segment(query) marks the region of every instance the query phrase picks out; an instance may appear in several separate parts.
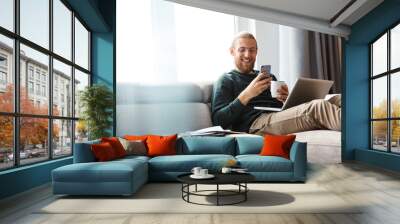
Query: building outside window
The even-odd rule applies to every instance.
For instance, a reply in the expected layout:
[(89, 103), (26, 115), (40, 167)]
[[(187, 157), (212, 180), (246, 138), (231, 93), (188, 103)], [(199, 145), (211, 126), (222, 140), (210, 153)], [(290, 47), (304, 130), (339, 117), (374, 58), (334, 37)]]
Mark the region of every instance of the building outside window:
[[(59, 94), (70, 97), (62, 99), (67, 106), (79, 101), (79, 96), (69, 88), (60, 89), (58, 85), (59, 78), (65, 84), (82, 83), (78, 80), (73, 80), (73, 73), (83, 74), (89, 80), (91, 74), (90, 69), (89, 51), (90, 47), (90, 32), (87, 27), (62, 0), (51, 0), (53, 4), (49, 4), (49, 0), (37, 0), (33, 1), (19, 1), (19, 13), (14, 13), (13, 1), (6, 1), (11, 3), (10, 7), (3, 7), (0, 11), (7, 10), (14, 16), (14, 20), (19, 21), (16, 30), (1, 26), (7, 30), (0, 29), (0, 84), (8, 85), (14, 88), (0, 88), (0, 99), (8, 98), (0, 101), (0, 120), (2, 131), (0, 135), (0, 170), (8, 169), (28, 164), (36, 163), (55, 158), (72, 155), (74, 139), (87, 140), (86, 127), (81, 125), (77, 128), (79, 116), (73, 114), (72, 108), (62, 111), (56, 105)], [(20, 84), (19, 88), (15, 88), (14, 76), (13, 72), (16, 64), (13, 60), (15, 52), (19, 58), (19, 74), (16, 74)], [(54, 100), (53, 113), (49, 113), (49, 100), (52, 96)], [(14, 90), (20, 90), (19, 98), (14, 100)], [(74, 47), (86, 46), (86, 50), (73, 48), (73, 42), (78, 43)], [(58, 63), (53, 54), (63, 58), (63, 62)], [(20, 109), (18, 113), (13, 111), (15, 101)], [(53, 79), (53, 89), (47, 92), (51, 79)], [(19, 43), (19, 52), (15, 51), (14, 43)], [(14, 125), (17, 125), (18, 135), (14, 135)], [(43, 133), (34, 136), (32, 132)], [(54, 44), (51, 50), (50, 41)], [(72, 55), (75, 55), (75, 61), (72, 60)], [(53, 24), (52, 30), (48, 27)], [(62, 115), (62, 120), (57, 116)], [(40, 15), (35, 12), (41, 11)], [(54, 71), (51, 75), (49, 71)], [(15, 141), (19, 145), (14, 145)], [(17, 161), (15, 157), (20, 157)]]
[(400, 153), (400, 93), (398, 90), (398, 86), (400, 86), (400, 24), (397, 25), (389, 29), (370, 44), (371, 66), (370, 82), (371, 108), (370, 125), (371, 123), (371, 147), (373, 150), (377, 150), (394, 153)]

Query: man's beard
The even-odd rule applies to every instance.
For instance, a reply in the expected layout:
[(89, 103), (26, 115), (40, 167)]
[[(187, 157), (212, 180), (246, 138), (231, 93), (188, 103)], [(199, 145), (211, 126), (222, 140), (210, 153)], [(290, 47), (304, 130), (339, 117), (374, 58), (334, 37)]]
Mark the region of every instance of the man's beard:
[(247, 74), (253, 71), (254, 65), (254, 63), (250, 64), (252, 65), (247, 65), (237, 66), (237, 67), (240, 71), (242, 73)]

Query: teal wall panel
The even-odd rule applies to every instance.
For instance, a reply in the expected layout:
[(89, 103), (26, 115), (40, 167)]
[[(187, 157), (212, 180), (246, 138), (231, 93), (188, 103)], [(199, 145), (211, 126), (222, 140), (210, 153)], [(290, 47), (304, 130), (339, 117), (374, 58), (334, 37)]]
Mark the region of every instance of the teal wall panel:
[(368, 93), (369, 89), (368, 80), (368, 62), (369, 64), (368, 55), (368, 49), (367, 45), (346, 45), (345, 52), (345, 62), (346, 66), (345, 70), (346, 78), (343, 112), (345, 119), (345, 130), (343, 133), (345, 141), (343, 147), (344, 148), (342, 156), (344, 160), (354, 160), (354, 148), (361, 147), (365, 148), (368, 147), (369, 123), (369, 100)]
[(113, 33), (92, 33), (92, 63), (93, 83), (101, 83), (106, 85), (112, 89), (113, 88), (114, 80), (113, 78), (114, 74), (113, 51)]
[(371, 165), (388, 169), (395, 171), (400, 172), (400, 155), (395, 155), (390, 153), (382, 152), (374, 150), (375, 151), (364, 149), (356, 149), (355, 152), (355, 160), (366, 163), (370, 165)]
[(67, 165), (72, 163), (72, 157), (57, 160), (49, 161), (43, 163), (31, 165), (10, 170), (0, 172), (0, 181), (1, 185), (0, 194), (0, 199), (11, 196), (18, 193), (29, 190), (29, 189), (48, 183), (51, 179), (51, 171), (56, 168), (62, 166)]
[(400, 22), (400, 0), (386, 0), (356, 23), (351, 28), (351, 35), (345, 45), (345, 79), (344, 104), (344, 120), (343, 159), (348, 160), (356, 160), (389, 169), (399, 170), (393, 166), (393, 162), (398, 160), (397, 164), (399, 164), (398, 156), (389, 154), (382, 155), (369, 149), (370, 132), (369, 115), (369, 74), (369, 48), (368, 44), (370, 43), (386, 30), (396, 23)]

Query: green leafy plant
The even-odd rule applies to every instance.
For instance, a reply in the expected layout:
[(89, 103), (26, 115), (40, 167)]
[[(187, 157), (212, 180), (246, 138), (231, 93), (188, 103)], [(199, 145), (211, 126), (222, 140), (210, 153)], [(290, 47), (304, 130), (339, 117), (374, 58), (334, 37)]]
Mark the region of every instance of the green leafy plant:
[(96, 84), (86, 87), (80, 94), (79, 105), (83, 111), (81, 116), (87, 126), (89, 139), (96, 139), (101, 137), (105, 137), (111, 135), (106, 131), (112, 126), (113, 103), (113, 94), (107, 86), (100, 84)]

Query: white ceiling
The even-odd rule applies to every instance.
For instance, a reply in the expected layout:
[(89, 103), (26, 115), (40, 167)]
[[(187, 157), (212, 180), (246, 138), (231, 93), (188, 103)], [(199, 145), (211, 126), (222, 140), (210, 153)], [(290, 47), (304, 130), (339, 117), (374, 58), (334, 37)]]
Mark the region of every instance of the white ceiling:
[(178, 3), (201, 8), (235, 15), (283, 25), (335, 35), (346, 37), (350, 34), (352, 25), (363, 16), (380, 4), (384, 0), (356, 0), (335, 20), (331, 20), (349, 3), (353, 0), (167, 0)]
[(318, 19), (322, 19), (328, 21), (338, 12), (350, 2), (350, 0), (225, 0), (227, 1), (259, 7), (266, 9), (271, 9), (283, 12), (314, 18)]

